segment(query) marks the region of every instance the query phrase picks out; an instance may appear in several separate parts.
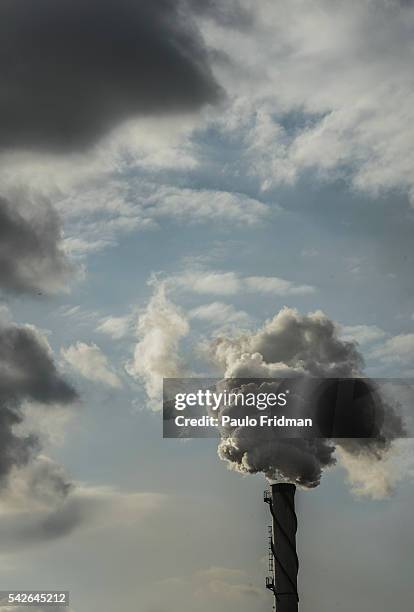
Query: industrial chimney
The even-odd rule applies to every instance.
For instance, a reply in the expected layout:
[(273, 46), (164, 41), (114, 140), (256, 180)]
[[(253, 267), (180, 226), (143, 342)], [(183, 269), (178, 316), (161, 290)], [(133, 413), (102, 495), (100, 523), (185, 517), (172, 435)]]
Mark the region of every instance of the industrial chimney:
[(271, 491), (264, 491), (264, 501), (269, 504), (272, 517), (272, 525), (270, 529), (269, 546), (269, 569), (272, 575), (266, 578), (266, 587), (273, 592), (275, 599), (276, 612), (298, 612), (298, 603), (299, 599), (297, 588), (298, 559), (296, 551), (296, 541), (297, 521), (294, 503), (296, 488), (294, 484), (281, 483), (271, 485)]

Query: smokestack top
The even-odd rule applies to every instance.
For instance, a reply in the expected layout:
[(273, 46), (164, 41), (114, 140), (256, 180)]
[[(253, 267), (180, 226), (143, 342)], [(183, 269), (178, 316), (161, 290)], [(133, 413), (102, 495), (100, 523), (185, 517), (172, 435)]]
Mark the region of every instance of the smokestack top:
[(288, 492), (292, 493), (296, 491), (296, 485), (295, 485), (291, 483), (280, 483), (274, 482), (276, 483), (271, 483), (272, 492), (274, 488), (281, 492)]

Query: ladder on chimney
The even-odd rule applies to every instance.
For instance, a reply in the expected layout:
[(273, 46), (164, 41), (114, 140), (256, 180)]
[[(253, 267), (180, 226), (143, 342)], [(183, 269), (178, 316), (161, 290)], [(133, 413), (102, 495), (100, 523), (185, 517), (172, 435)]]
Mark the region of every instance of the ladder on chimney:
[(273, 575), (274, 565), (274, 558), (272, 548), (272, 527), (270, 524), (268, 527), (268, 571), (270, 575)]

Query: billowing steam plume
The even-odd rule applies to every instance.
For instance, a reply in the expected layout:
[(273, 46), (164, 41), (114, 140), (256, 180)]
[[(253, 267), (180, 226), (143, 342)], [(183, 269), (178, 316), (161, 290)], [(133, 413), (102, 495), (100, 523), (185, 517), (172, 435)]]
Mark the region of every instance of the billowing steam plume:
[[(222, 437), (218, 450), (219, 456), (228, 463), (231, 468), (243, 473), (263, 473), (268, 479), (287, 482), (310, 488), (319, 485), (323, 470), (337, 461), (334, 450), (348, 471), (351, 483), (358, 483), (357, 492), (377, 496), (389, 492), (392, 474), (387, 472), (382, 461), (388, 457), (392, 441), (402, 433), (401, 421), (392, 408), (384, 402), (380, 407), (384, 414), (384, 426), (378, 439), (275, 439), (273, 431), (258, 433), (254, 428), (229, 427), (221, 432)], [(222, 369), (225, 378), (278, 378), (310, 375), (319, 377), (336, 378), (357, 377), (362, 376), (363, 360), (354, 343), (344, 341), (339, 338), (336, 324), (320, 311), (304, 316), (300, 315), (296, 310), (285, 307), (272, 319), (256, 332), (236, 338), (220, 337), (211, 346), (212, 356)], [(226, 414), (240, 418), (239, 407), (226, 407)], [(360, 465), (363, 465), (367, 483), (361, 476)], [(256, 408), (251, 407), (251, 416), (255, 416)], [(249, 408), (243, 407), (245, 417)]]

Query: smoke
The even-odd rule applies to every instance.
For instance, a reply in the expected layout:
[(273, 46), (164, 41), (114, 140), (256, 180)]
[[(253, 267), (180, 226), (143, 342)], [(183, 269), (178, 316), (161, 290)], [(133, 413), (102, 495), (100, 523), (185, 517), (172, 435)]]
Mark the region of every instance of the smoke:
[(126, 367), (128, 373), (143, 382), (153, 409), (159, 409), (159, 403), (162, 393), (162, 381), (164, 377), (172, 378), (183, 375), (183, 365), (178, 356), (180, 341), (189, 333), (189, 326), (185, 315), (167, 298), (165, 284), (161, 282), (155, 282), (155, 291), (145, 310), (139, 317), (137, 325), (138, 342), (135, 348), (133, 360)]
[(347, 478), (354, 492), (360, 495), (368, 496), (374, 499), (379, 499), (391, 495), (395, 483), (398, 479), (399, 472), (396, 464), (392, 462), (392, 454), (389, 450), (386, 457), (384, 454), (378, 455), (377, 460), (372, 456), (372, 453), (367, 453), (362, 450), (357, 454), (350, 453), (346, 449), (339, 446), (337, 450), (337, 454), (341, 464), (346, 470), (347, 474)]
[[(262, 472), (268, 479), (289, 482), (308, 488), (318, 486), (324, 469), (335, 464), (338, 459), (348, 472), (348, 478), (356, 493), (379, 497), (389, 494), (395, 481), (392, 470), (385, 467), (384, 461), (389, 456), (392, 440), (402, 433), (402, 424), (400, 419), (389, 404), (381, 402), (379, 406), (384, 420), (378, 439), (284, 439), (276, 438), (271, 428), (258, 434), (254, 428), (228, 427), (222, 430), (218, 451), (220, 458), (227, 462), (230, 468), (245, 474)], [(339, 327), (320, 311), (304, 316), (299, 314), (296, 310), (285, 307), (278, 314), (255, 333), (246, 333), (236, 338), (220, 337), (213, 342), (210, 348), (213, 359), (218, 363), (226, 378), (242, 378), (293, 377), (306, 375), (331, 378), (357, 377), (362, 375), (363, 359), (354, 343), (341, 340), (338, 335)], [(367, 415), (359, 414), (353, 424), (357, 431), (365, 431)], [(238, 406), (226, 407), (226, 414), (240, 418)], [(247, 417), (249, 408), (243, 406), (243, 415)], [(256, 409), (251, 407), (251, 416), (257, 416)], [(279, 384), (270, 382), (264, 386), (269, 387)]]
[(241, 377), (250, 373), (250, 376), (282, 376), (286, 373), (299, 375), (306, 373), (314, 376), (339, 377), (352, 377), (360, 374), (363, 366), (363, 359), (354, 343), (341, 340), (338, 336), (338, 328), (321, 310), (303, 317), (296, 310), (284, 307), (278, 314), (255, 333), (244, 335), (237, 339), (222, 337), (217, 339), (212, 346), (215, 358), (224, 368), (224, 377)]

